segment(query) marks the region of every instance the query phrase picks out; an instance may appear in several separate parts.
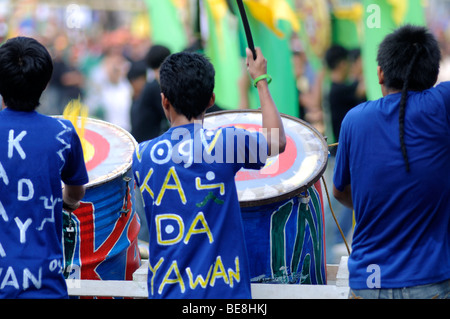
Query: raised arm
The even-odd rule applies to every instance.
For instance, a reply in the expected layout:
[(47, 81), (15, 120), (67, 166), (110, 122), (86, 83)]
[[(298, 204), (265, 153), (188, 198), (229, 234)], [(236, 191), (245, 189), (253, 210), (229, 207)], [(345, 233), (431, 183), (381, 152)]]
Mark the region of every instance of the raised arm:
[[(267, 155), (272, 156), (284, 152), (286, 145), (286, 138), (283, 123), (277, 108), (270, 93), (267, 79), (264, 79), (257, 82), (256, 86), (257, 86), (261, 107), (263, 121), (262, 125), (264, 130), (264, 134), (268, 142), (269, 154)], [(256, 60), (253, 59), (253, 55), (250, 49), (247, 48), (246, 52), (247, 56), (247, 63), (248, 71), (252, 79), (254, 80), (263, 75), (267, 74), (267, 61), (263, 55), (260, 48), (256, 48), (257, 58)]]

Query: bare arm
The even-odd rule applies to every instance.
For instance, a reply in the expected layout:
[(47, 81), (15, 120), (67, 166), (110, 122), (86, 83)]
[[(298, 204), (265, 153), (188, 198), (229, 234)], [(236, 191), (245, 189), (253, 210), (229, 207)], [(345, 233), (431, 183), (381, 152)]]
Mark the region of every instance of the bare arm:
[(84, 197), (85, 193), (85, 186), (81, 186), (65, 185), (63, 191), (63, 198), (64, 208), (68, 211), (72, 212), (78, 208), (80, 204), (81, 199)]
[[(270, 93), (267, 80), (262, 80), (257, 83), (257, 87), (260, 100), (263, 121), (262, 125), (265, 130), (265, 135), (268, 143), (269, 151), (269, 156), (276, 155), (285, 151), (286, 143), (286, 138), (283, 123), (277, 108)], [(249, 73), (253, 80), (258, 77), (267, 73), (267, 62), (262, 53), (260, 48), (256, 48), (257, 56), (256, 60), (253, 59), (253, 55), (250, 49), (247, 48), (246, 52), (247, 54), (247, 64)]]
[(347, 185), (349, 186), (346, 186), (343, 192), (339, 191), (334, 185), (333, 188), (333, 194), (336, 199), (342, 204), (345, 206), (350, 208), (353, 209), (353, 205), (351, 189), (351, 185)]

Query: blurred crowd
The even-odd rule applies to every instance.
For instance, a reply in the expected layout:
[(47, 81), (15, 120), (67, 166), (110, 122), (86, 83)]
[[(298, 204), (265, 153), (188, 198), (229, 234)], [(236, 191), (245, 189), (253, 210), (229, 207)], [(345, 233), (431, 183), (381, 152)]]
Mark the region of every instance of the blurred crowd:
[(145, 59), (150, 47), (150, 39), (133, 37), (127, 29), (119, 29), (101, 35), (99, 38), (88, 38), (84, 41), (71, 45), (67, 36), (63, 32), (52, 39), (47, 39), (46, 45), (54, 58), (54, 71), (52, 79), (43, 97), (39, 111), (46, 114), (61, 114), (68, 102), (79, 97), (89, 108), (90, 116), (102, 119), (122, 127), (131, 132), (130, 110), (133, 101), (141, 92), (143, 85), (136, 85), (136, 78), (141, 79), (144, 85), (147, 78), (147, 68), (145, 64)]
[[(34, 29), (31, 35), (37, 37), (49, 50), (54, 60), (54, 72), (53, 77), (42, 99), (39, 111), (45, 114), (56, 115), (61, 114), (69, 101), (79, 98), (89, 107), (89, 116), (99, 118), (115, 124), (133, 133), (138, 141), (154, 137), (168, 127), (158, 105), (157, 86), (158, 66), (169, 52), (154, 51), (151, 57), (152, 41), (148, 34), (137, 34), (132, 29), (128, 20), (115, 19), (115, 24), (105, 19), (103, 29), (91, 30), (98, 21), (91, 21), (89, 26), (80, 31), (60, 27), (61, 21), (46, 21), (44, 30), (39, 30), (39, 25), (25, 20), (20, 23), (21, 33), (27, 33), (27, 28)], [(346, 48), (333, 44), (324, 55), (321, 69), (315, 69), (311, 66), (299, 40), (293, 38), (291, 47), (294, 71), (297, 82), (299, 117), (313, 125), (319, 132), (338, 142), (340, 123), (348, 110), (365, 99), (365, 90), (360, 48)], [(443, 59), (439, 81), (450, 80), (450, 29), (448, 25), (439, 25), (432, 24), (431, 28), (442, 44)], [(241, 103), (235, 107), (245, 108), (245, 89), (248, 85), (248, 78), (236, 83), (236, 90), (240, 89)], [(142, 132), (143, 119), (149, 119), (156, 113), (152, 126), (156, 127), (153, 132), (147, 133)], [(2, 35), (2, 22), (0, 11), (0, 38)], [(144, 103), (156, 104), (145, 108)], [(144, 112), (148, 114), (144, 117), (140, 115)]]

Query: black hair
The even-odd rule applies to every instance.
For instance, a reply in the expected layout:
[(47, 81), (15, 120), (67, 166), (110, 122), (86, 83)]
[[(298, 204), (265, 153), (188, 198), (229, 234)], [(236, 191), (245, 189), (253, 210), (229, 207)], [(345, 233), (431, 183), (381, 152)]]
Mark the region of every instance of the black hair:
[(348, 60), (349, 56), (349, 52), (347, 49), (340, 45), (332, 45), (326, 52), (325, 57), (325, 61), (329, 69), (333, 70), (338, 66), (340, 62), (347, 60)]
[(146, 56), (145, 61), (146, 59), (147, 66), (154, 70), (158, 69), (167, 57), (171, 54), (170, 50), (166, 47), (161, 45), (153, 45), (150, 49)]
[(147, 73), (147, 65), (145, 61), (141, 60), (142, 61), (136, 61), (132, 62), (129, 70), (127, 73), (127, 78), (130, 82), (138, 78), (142, 77), (146, 77)]
[(7, 40), (0, 48), (0, 92), (7, 107), (11, 109), (22, 111), (34, 111), (39, 105), (39, 101), (42, 94), (51, 78), (53, 70), (53, 64), (50, 54), (44, 46), (34, 39), (25, 37), (17, 37)]
[(408, 95), (408, 91), (422, 91), (430, 88), (434, 86), (437, 80), (441, 58), (441, 54), (437, 40), (425, 27), (405, 25), (387, 36), (380, 45), (377, 58), (378, 63), (384, 74), (384, 85), (391, 90), (401, 90), (402, 94), (399, 109), (399, 130), (401, 150), (405, 163), (407, 172), (410, 168), (404, 136), (404, 129), (405, 117)]
[(350, 50), (349, 53), (349, 60), (353, 62), (357, 61), (361, 56), (361, 49), (357, 48)]
[(199, 53), (187, 52), (181, 52), (172, 55), (167, 58), (161, 66), (160, 73), (160, 79), (161, 91), (169, 101), (177, 112), (185, 116), (190, 120), (199, 116), (206, 110), (213, 94), (215, 84), (214, 80), (215, 76), (215, 71), (213, 66), (207, 58)]

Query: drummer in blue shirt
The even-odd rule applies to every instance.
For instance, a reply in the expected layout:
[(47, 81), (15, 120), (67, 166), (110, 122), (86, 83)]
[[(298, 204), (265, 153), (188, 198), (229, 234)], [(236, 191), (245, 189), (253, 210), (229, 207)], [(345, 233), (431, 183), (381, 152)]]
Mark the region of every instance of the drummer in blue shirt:
[(386, 37), (379, 47), (378, 58), (378, 76), (384, 98), (364, 103), (351, 110), (343, 121), (336, 161), (334, 180), (334, 195), (341, 202), (354, 209), (356, 222), (351, 253), (348, 263), (350, 275), (350, 298), (449, 298), (450, 292), (450, 83), (446, 82), (434, 87), (439, 73), (440, 51), (437, 41), (424, 27), (405, 25)]
[[(39, 100), (51, 77), (53, 68), (51, 57), (45, 47), (32, 38), (19, 37), (8, 40), (0, 48), (0, 90), (5, 108), (0, 114), (0, 298), (67, 298), (68, 294), (65, 280), (63, 276), (62, 219), (62, 207), (69, 211), (74, 211), (83, 197), (88, 179), (80, 140), (71, 122), (42, 115), (35, 111), (39, 104)], [(63, 191), (61, 187), (62, 180), (66, 184)]]
[(149, 298), (230, 299), (251, 299), (249, 268), (241, 215), (234, 176), (241, 168), (258, 169), (264, 167), (268, 148), (274, 155), (284, 151), (286, 140), (280, 115), (270, 95), (267, 78), (267, 63), (260, 49), (257, 49), (257, 59), (253, 60), (251, 51), (247, 50), (248, 70), (260, 95), (264, 132), (252, 132), (232, 127), (209, 131), (203, 130), (202, 123), (206, 110), (214, 104), (214, 82), (215, 72), (211, 63), (201, 54), (184, 52), (175, 54), (167, 58), (161, 67), (160, 76), (163, 110), (172, 127), (160, 137), (139, 144), (133, 159), (133, 170), (144, 201), (150, 236), (148, 288)]

